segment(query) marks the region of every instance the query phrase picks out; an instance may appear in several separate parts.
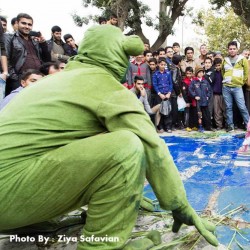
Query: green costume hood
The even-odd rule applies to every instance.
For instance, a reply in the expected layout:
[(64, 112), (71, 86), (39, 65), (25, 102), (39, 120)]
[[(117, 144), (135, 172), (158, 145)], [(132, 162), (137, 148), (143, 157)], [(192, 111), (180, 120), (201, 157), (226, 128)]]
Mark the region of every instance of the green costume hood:
[(73, 58), (72, 60), (78, 61), (99, 66), (109, 71), (117, 80), (121, 80), (124, 75), (125, 75), (129, 60), (129, 56), (135, 56), (140, 54), (144, 51), (144, 46), (142, 41), (139, 37), (134, 35), (130, 36), (125, 36), (120, 29), (112, 25), (107, 24), (107, 25), (94, 26), (88, 29), (85, 33), (84, 39), (80, 43), (78, 51), (78, 55)]

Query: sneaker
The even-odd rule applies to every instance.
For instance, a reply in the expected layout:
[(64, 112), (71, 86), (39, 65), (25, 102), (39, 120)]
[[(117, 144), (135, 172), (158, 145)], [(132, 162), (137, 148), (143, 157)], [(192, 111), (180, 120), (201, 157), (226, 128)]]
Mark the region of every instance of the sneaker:
[(186, 130), (187, 132), (191, 132), (193, 130), (189, 127), (187, 127)]
[(224, 129), (221, 127), (217, 127), (216, 130), (218, 131)]
[(198, 131), (202, 133), (204, 132), (204, 128), (202, 126), (198, 128), (200, 129)]
[(192, 130), (193, 131), (198, 131), (198, 128), (197, 127), (193, 127)]
[(168, 128), (167, 133), (172, 133), (172, 131), (173, 130), (169, 129)]
[(227, 132), (233, 132), (234, 131), (234, 127), (233, 126), (229, 126), (226, 131)]
[(157, 133), (164, 133), (165, 132), (164, 129), (156, 129)]

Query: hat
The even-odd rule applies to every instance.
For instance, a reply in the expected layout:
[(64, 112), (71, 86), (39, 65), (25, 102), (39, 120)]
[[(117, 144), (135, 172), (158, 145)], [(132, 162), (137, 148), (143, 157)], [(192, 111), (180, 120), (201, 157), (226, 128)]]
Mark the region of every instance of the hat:
[(196, 67), (195, 70), (195, 76), (197, 76), (200, 71), (203, 71), (204, 73), (204, 68), (202, 67)]

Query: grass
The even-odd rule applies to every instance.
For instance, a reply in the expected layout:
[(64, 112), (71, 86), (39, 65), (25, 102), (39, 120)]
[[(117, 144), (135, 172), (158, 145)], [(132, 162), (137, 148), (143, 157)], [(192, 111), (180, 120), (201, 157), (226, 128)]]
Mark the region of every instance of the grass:
[[(230, 204), (222, 210), (217, 214), (201, 214), (200, 217), (204, 218), (215, 224), (217, 226), (227, 226), (234, 233), (227, 246), (227, 250), (233, 250), (233, 245), (237, 245), (239, 249), (244, 249), (244, 248), (237, 238), (237, 237), (246, 242), (246, 245), (250, 245), (250, 240), (245, 237), (238, 226), (240, 222), (232, 217), (248, 210), (244, 205), (232, 209), (226, 212), (232, 205)], [(168, 250), (172, 249), (181, 250), (189, 250), (200, 249), (199, 246), (203, 238), (199, 233), (194, 227), (190, 227), (186, 225), (183, 225), (179, 233), (171, 235), (171, 242), (163, 243), (151, 249), (154, 250)], [(154, 212), (140, 211), (139, 216), (150, 216), (151, 220), (145, 225), (149, 228), (159, 221), (163, 222), (164, 226), (161, 230), (158, 230), (162, 235), (171, 234), (171, 227), (173, 220), (171, 212)], [(150, 230), (142, 230), (144, 231), (133, 232), (131, 238), (134, 239), (140, 237), (146, 236)], [(245, 223), (245, 228), (250, 228), (250, 223)]]

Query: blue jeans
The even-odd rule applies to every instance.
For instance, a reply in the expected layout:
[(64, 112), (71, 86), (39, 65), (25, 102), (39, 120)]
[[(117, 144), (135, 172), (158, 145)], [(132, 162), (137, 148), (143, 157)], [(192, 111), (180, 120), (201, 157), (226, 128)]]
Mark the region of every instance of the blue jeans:
[(249, 114), (245, 104), (245, 101), (243, 93), (242, 87), (233, 87), (223, 86), (222, 92), (226, 107), (227, 125), (229, 126), (233, 126), (233, 97), (240, 111), (242, 117), (246, 127), (247, 124), (249, 119)]
[(5, 95), (5, 91), (6, 81), (4, 80), (0, 77), (0, 101), (4, 99)]

